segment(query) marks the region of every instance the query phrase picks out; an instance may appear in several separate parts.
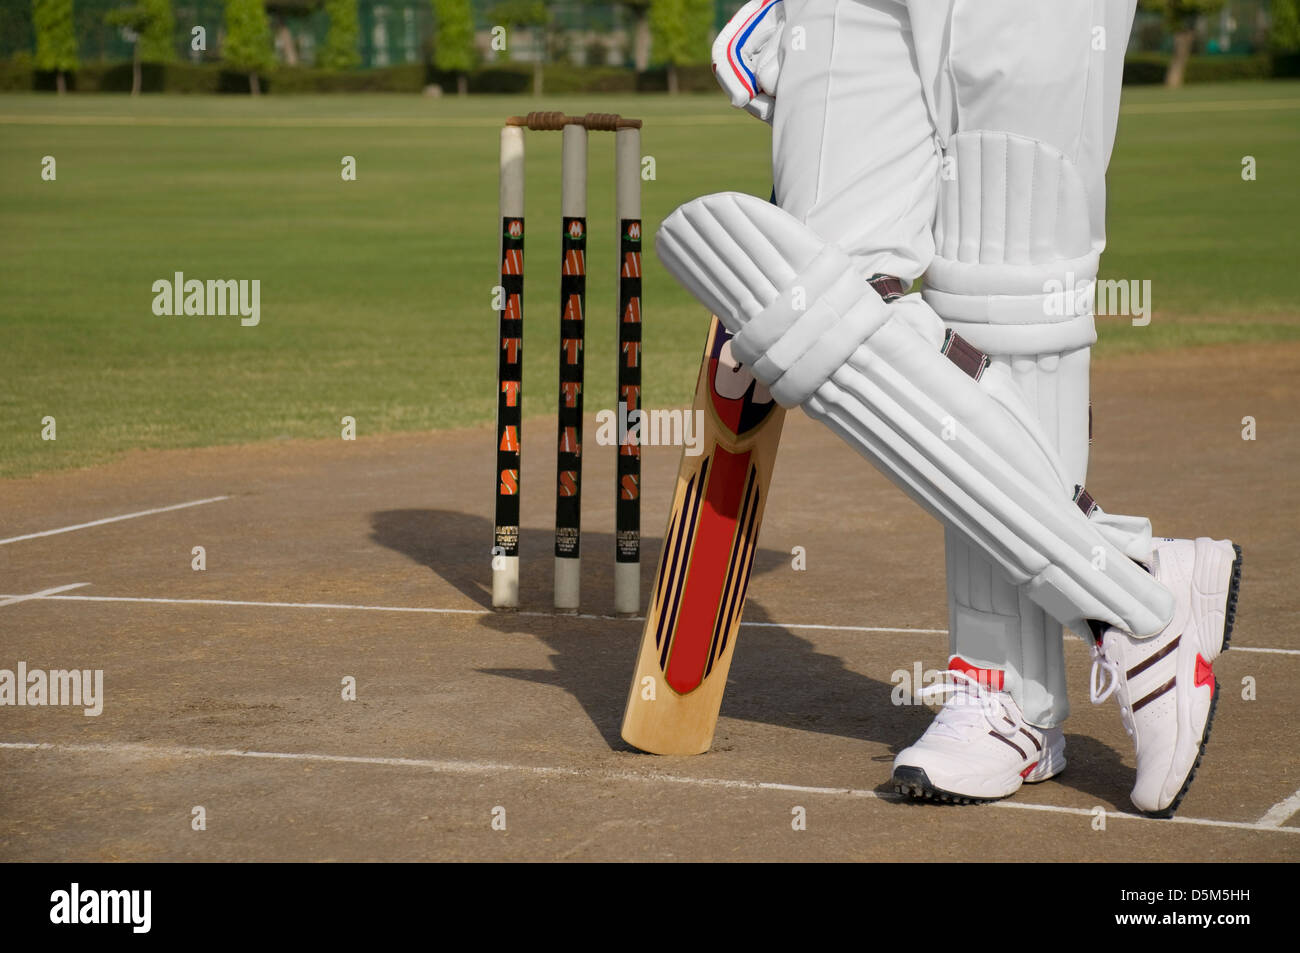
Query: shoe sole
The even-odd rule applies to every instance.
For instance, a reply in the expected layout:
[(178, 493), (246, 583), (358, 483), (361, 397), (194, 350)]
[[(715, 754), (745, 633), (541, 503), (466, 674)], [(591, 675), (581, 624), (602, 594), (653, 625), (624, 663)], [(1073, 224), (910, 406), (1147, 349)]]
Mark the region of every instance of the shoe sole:
[(1221, 653), (1229, 648), (1234, 626), (1238, 599), (1238, 592), (1241, 580), (1241, 572), (1243, 553), (1240, 545), (1233, 544), (1235, 557), (1225, 613), (1226, 621)]
[(991, 803), (1013, 795), (1015, 791), (996, 797), (979, 797), (961, 794), (945, 790), (934, 785), (930, 780), (924, 769), (911, 766), (901, 766), (893, 770), (891, 782), (895, 792), (913, 800), (925, 800), (958, 805), (974, 805)]
[[(1216, 677), (1205, 728), (1202, 734), (1197, 756), (1190, 771), (1181, 788), (1168, 807), (1162, 810), (1153, 812), (1141, 811), (1145, 816), (1155, 818), (1169, 818), (1173, 816), (1189, 789), (1200, 766), (1211, 732), (1216, 712), (1220, 688), (1218, 678)], [(1223, 639), (1219, 654), (1220, 656), (1228, 650), (1234, 625), (1241, 577), (1242, 557), (1242, 549), (1238, 544), (1232, 544), (1235, 554), (1225, 610), (1225, 622)]]

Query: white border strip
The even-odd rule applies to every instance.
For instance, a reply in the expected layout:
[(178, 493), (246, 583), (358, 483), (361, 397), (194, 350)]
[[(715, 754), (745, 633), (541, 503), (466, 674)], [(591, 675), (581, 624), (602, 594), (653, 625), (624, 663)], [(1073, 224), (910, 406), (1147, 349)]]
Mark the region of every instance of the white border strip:
[[(52, 601), (73, 601), (123, 603), (168, 604), (249, 607), (317, 609), (409, 613), (490, 615), (491, 611), (479, 609), (453, 609), (422, 607), (405, 607), (320, 603), (306, 603), (242, 600), (204, 599), (193, 599), (153, 597), (95, 596), (86, 595), (70, 596), (34, 594), (30, 596), (21, 596), (14, 600), (40, 597)], [(536, 612), (528, 615), (551, 615), (547, 613)], [(0, 600), (11, 598), (0, 594)], [(514, 613), (521, 616), (527, 613)]]
[[(279, 602), (272, 601), (73, 595), (35, 593), (17, 596), (0, 594), (0, 606), (13, 602), (40, 599), (51, 601), (71, 601), (279, 608), (318, 609), (427, 614), (521, 617), (538, 617), (644, 623), (644, 616), (633, 617), (590, 614), (557, 614), (552, 612), (534, 611), (501, 612), (485, 609), (462, 609), (431, 607), (411, 607), (352, 604)], [(741, 623), (742, 628), (776, 628), (849, 632), (947, 635), (947, 629), (859, 626), (787, 622), (765, 622), (751, 621)], [(1232, 645), (1230, 651), (1300, 656), (1300, 650)], [(84, 584), (45, 591), (52, 593)], [(1074, 640), (1083, 641), (1075, 635)]]
[[(592, 614), (561, 614), (538, 611), (513, 611), (506, 614), (484, 609), (461, 609), (430, 607), (407, 607), (353, 604), (279, 602), (272, 601), (78, 595), (68, 596), (35, 593), (30, 595), (14, 596), (0, 595), (0, 606), (7, 603), (3, 600), (22, 601), (38, 598), (56, 601), (143, 603), (248, 607), (318, 609), (382, 612), (519, 617), (546, 617), (644, 623), (644, 617), (611, 616)], [(742, 627), (764, 627), (886, 633), (946, 634), (946, 630), (938, 629), (854, 626), (761, 622), (741, 622)], [(46, 590), (54, 594), (60, 590)]]
[(1259, 819), (1258, 824), (1267, 827), (1279, 828), (1288, 820), (1300, 810), (1300, 790), (1289, 797), (1272, 806), (1269, 811)]
[[(335, 611), (348, 610), (359, 612), (422, 612), (429, 615), (444, 615), (525, 616), (529, 618), (592, 619), (603, 621), (631, 621), (642, 624), (646, 616), (600, 615), (583, 612), (573, 615), (557, 615), (553, 612), (500, 612), (486, 608), (441, 608), (433, 606), (363, 606), (337, 602), (261, 602), (256, 599), (179, 599), (141, 595), (48, 595), (41, 592), (28, 595), (0, 595), (0, 606), (8, 605), (8, 601), (18, 602), (39, 598), (55, 602), (138, 602), (177, 606), (244, 606), (256, 608), (328, 608)], [(948, 629), (901, 628), (894, 625), (825, 625), (821, 623), (798, 623), (794, 621), (742, 621), (741, 629), (821, 629), (828, 632), (890, 632), (923, 636), (946, 636)], [(1300, 649), (1260, 649), (1251, 646), (1233, 645), (1231, 651), (1256, 651), (1272, 655), (1300, 655)], [(60, 589), (48, 589), (47, 593), (58, 593)], [(63, 586), (70, 590), (76, 586)]]
[(0, 596), (0, 606), (10, 605), (30, 600), (47, 598), (55, 594), (82, 587), (89, 583), (74, 583), (24, 595), (6, 596)]
[(229, 499), (228, 495), (214, 497), (131, 513), (45, 531), (12, 537), (0, 540), (0, 546), (16, 542), (55, 535), (120, 521), (202, 505)]
[[(204, 748), (193, 746), (159, 746), (131, 743), (67, 744), (28, 742), (0, 742), (0, 750), (107, 755), (153, 758), (241, 758), (277, 761), (347, 764), (411, 768), (447, 774), (520, 774), (544, 777), (578, 778), (639, 783), (656, 783), (750, 791), (776, 791), (823, 796), (890, 801), (904, 800), (901, 795), (883, 794), (873, 790), (800, 785), (750, 780), (681, 776), (652, 772), (608, 771), (488, 761), (398, 758)], [(1107, 820), (1116, 819), (1234, 829), (1269, 833), (1300, 834), (1300, 828), (1281, 827), (1279, 823), (1222, 821), (1213, 819), (1181, 817), (1161, 819), (1107, 810)], [(989, 808), (1023, 810), (1091, 817), (1092, 809), (1008, 801), (1003, 800), (980, 806)]]
[(894, 633), (932, 634), (947, 635), (947, 629), (909, 628), (856, 626), (823, 624), (809, 624), (773, 622), (746, 622), (742, 621), (740, 626), (751, 628), (776, 628), (857, 632)]

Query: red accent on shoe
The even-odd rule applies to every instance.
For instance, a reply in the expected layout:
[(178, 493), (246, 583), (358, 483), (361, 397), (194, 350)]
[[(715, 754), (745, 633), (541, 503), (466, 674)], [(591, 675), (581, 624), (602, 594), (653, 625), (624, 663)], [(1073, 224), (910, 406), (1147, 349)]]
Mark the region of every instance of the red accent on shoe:
[(1036, 761), (1031, 764), (1020, 773), (1022, 778), (1027, 778), (1028, 774), (1032, 772), (1039, 762)]
[(1004, 671), (996, 669), (987, 669), (975, 667), (958, 656), (954, 655), (949, 659), (949, 669), (963, 673), (974, 679), (987, 688), (993, 691), (1002, 691), (1004, 686)]
[(1211, 663), (1205, 661), (1203, 657), (1198, 653), (1196, 658), (1194, 683), (1197, 688), (1208, 684), (1213, 691), (1215, 680)]

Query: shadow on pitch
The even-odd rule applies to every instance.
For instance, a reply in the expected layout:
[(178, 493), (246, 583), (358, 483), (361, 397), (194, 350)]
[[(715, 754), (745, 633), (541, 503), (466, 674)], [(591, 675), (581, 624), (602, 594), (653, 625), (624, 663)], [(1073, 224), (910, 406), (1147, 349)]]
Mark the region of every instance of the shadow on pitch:
[(1122, 753), (1099, 739), (1090, 736), (1066, 732), (1066, 770), (1050, 781), (1081, 792), (1109, 811), (1135, 812), (1129, 796), (1134, 780), (1134, 768), (1125, 763)]
[[(840, 658), (815, 651), (810, 642), (782, 627), (746, 628), (741, 629), (721, 713), (726, 717), (872, 741), (896, 751), (915, 740), (929, 722), (928, 710), (890, 704), (891, 685), (847, 669)], [(503, 633), (526, 632), (544, 641), (553, 651), (551, 670), (485, 669), (484, 673), (555, 686), (573, 695), (612, 749), (630, 750), (618, 733), (641, 634), (641, 623), (633, 620), (576, 619), (565, 615), (526, 615), (530, 611), (548, 613), (552, 602), (552, 554), (550, 533), (525, 529), (521, 542), (521, 613), (505, 612), (484, 616), (481, 625)], [(490, 544), (493, 529), (488, 519), (454, 510), (388, 510), (372, 514), (372, 539), (432, 570), (476, 605), (490, 609)], [(600, 616), (613, 613), (613, 534), (583, 531), (583, 612)], [(642, 543), (642, 605), (652, 589), (661, 541), (647, 538)], [(790, 565), (787, 552), (760, 549), (755, 558), (754, 579)], [(744, 612), (747, 623), (772, 621), (760, 602), (751, 597)]]
[[(924, 733), (937, 709), (891, 703), (892, 684), (847, 669), (840, 657), (821, 653), (789, 628), (742, 627), (721, 712), (728, 718), (863, 740), (887, 746), (890, 754), (877, 760), (888, 760)], [(543, 530), (525, 531), (521, 540), (521, 612), (490, 613), (480, 620), (482, 626), (500, 633), (525, 633), (544, 642), (552, 650), (550, 669), (480, 669), (486, 674), (555, 686), (575, 697), (612, 750), (631, 750), (620, 737), (620, 723), (643, 626), (636, 620), (576, 618), (552, 613), (551, 535)], [(378, 512), (372, 515), (372, 539), (433, 571), (478, 606), (490, 610), (490, 546), (492, 527), (488, 519), (455, 511), (415, 509)], [(1131, 772), (1115, 749), (1092, 737), (1069, 734), (1066, 771), (1048, 784), (1061, 784), (1111, 807), (1127, 811)], [(613, 614), (613, 535), (583, 531), (583, 613), (600, 616)], [(660, 546), (659, 539), (645, 539), (642, 556), (643, 605), (652, 589)], [(789, 567), (787, 552), (760, 548), (755, 559), (754, 578)], [(773, 622), (761, 602), (751, 597), (745, 608), (746, 623)], [(724, 724), (715, 740), (715, 748), (727, 745)]]

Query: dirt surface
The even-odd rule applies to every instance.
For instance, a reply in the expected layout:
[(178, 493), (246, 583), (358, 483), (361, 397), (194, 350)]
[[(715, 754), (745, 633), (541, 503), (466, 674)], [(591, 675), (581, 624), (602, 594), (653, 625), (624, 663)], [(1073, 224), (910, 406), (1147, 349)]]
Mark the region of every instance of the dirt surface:
[[(1108, 359), (1094, 367), (1096, 437), (1089, 490), (1108, 510), (1150, 514), (1160, 535), (1229, 535), (1245, 548), (1243, 593), (1233, 649), (1216, 664), (1222, 690), (1215, 730), (1198, 777), (1174, 822), (1131, 817), (1132, 751), (1114, 706), (1087, 703), (1087, 648), (1077, 638), (1066, 645), (1074, 698), (1064, 774), (993, 806), (958, 808), (900, 803), (888, 791), (891, 757), (925, 730), (931, 710), (890, 704), (891, 673), (946, 664), (941, 529), (824, 428), (790, 414), (715, 749), (697, 758), (660, 759), (628, 750), (617, 734), (641, 624), (600, 617), (612, 610), (613, 453), (587, 436), (583, 617), (550, 615), (553, 418), (525, 425), (523, 612), (489, 611), (492, 428), (371, 439), (134, 454), (104, 467), (0, 483), (0, 540), (211, 497), (228, 499), (0, 545), (0, 667), (103, 669), (105, 702), (97, 718), (70, 707), (0, 707), (0, 859), (7, 860), (670, 860), (1296, 860), (1300, 855), (1298, 818), (1279, 805), (1300, 789), (1299, 632), (1294, 599), (1300, 430), (1294, 402), (1300, 347), (1289, 345)], [(679, 450), (646, 449), (643, 592), (649, 591)], [(206, 570), (191, 569), (193, 547), (206, 547)], [(1242, 440), (1244, 416), (1256, 418), (1257, 440)], [(806, 549), (807, 571), (792, 569), (793, 547)], [(344, 678), (356, 678), (356, 701), (341, 699)], [(796, 807), (806, 809), (806, 830), (791, 829)], [(193, 830), (194, 808), (204, 808), (207, 830)], [(504, 809), (505, 831), (492, 828), (495, 808)]]

